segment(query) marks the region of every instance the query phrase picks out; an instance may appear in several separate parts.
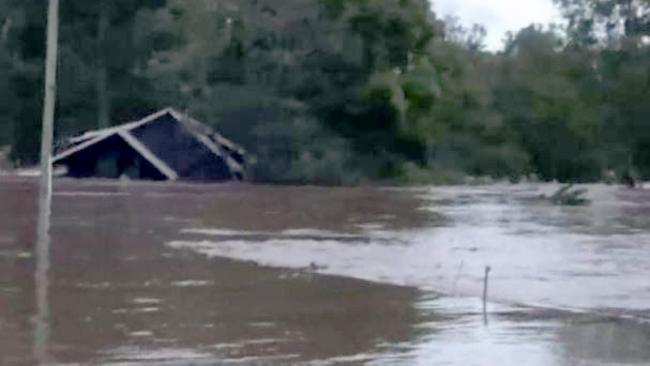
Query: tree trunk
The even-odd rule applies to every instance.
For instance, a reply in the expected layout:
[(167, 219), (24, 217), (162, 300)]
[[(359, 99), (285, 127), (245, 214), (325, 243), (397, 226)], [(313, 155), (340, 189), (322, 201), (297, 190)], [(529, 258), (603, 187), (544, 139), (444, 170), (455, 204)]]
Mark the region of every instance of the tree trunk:
[(108, 0), (100, 0), (99, 9), (99, 15), (97, 33), (97, 60), (96, 83), (97, 110), (98, 116), (98, 128), (105, 128), (109, 126), (110, 118), (110, 96), (108, 83), (108, 79), (106, 43), (106, 35), (109, 24), (109, 4)]

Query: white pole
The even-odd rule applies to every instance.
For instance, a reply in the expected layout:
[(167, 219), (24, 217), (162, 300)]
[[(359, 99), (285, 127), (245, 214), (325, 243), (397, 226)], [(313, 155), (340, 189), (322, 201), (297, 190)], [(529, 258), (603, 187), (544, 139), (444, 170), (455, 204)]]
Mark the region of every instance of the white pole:
[(48, 201), (51, 196), (52, 184), (52, 170), (51, 157), (52, 149), (54, 117), (56, 98), (56, 87), (58, 47), (59, 0), (49, 0), (47, 38), (47, 49), (45, 65), (45, 87), (42, 123), (41, 152), (41, 179), (40, 194), (41, 202)]
[(48, 290), (49, 284), (48, 275), (50, 264), (50, 241), (49, 234), (52, 191), (52, 167), (51, 160), (56, 92), (56, 81), (58, 50), (59, 6), (59, 0), (49, 0), (45, 70), (45, 92), (43, 110), (41, 149), (41, 176), (39, 198), (39, 212), (36, 250), (35, 289), (37, 314), (35, 319), (34, 340), (34, 355), (38, 364), (48, 364), (47, 346), (49, 342), (49, 311)]

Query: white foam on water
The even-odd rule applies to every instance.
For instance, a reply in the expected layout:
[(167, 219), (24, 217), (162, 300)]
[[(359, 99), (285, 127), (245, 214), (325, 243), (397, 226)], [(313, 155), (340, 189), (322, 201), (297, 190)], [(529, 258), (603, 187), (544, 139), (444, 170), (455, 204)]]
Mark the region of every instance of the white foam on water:
[(128, 346), (116, 348), (105, 352), (106, 357), (101, 363), (102, 365), (121, 366), (125, 366), (149, 364), (154, 364), (177, 365), (185, 362), (189, 362), (213, 360), (213, 355), (206, 353), (198, 352), (192, 349), (177, 349), (173, 348), (149, 349)]
[(157, 307), (142, 307), (144, 308), (139, 308), (132, 310), (132, 313), (150, 313), (159, 312), (161, 308)]
[(172, 286), (181, 287), (202, 287), (209, 286), (213, 284), (214, 283), (210, 281), (198, 280), (185, 280), (183, 281), (179, 281), (171, 282)]
[(131, 303), (143, 305), (152, 304), (159, 304), (163, 301), (162, 300), (154, 298), (134, 298)]
[(92, 198), (96, 197), (100, 198), (107, 197), (122, 197), (129, 196), (129, 193), (121, 192), (110, 192), (88, 191), (58, 191), (53, 193), (53, 196), (68, 197), (88, 197)]
[(211, 229), (191, 228), (181, 230), (181, 234), (193, 234), (209, 236), (250, 236), (267, 235), (270, 234), (266, 232), (252, 231), (227, 230), (223, 229)]
[(33, 257), (33, 253), (25, 251), (5, 250), (1, 250), (3, 251), (0, 251), (0, 257), (17, 258), (24, 259)]
[(490, 266), (489, 297), (495, 301), (576, 310), (605, 309), (646, 310), (650, 305), (650, 232), (632, 228), (625, 222), (616, 222), (621, 210), (640, 203), (619, 201), (612, 188), (598, 186), (590, 188), (589, 195), (595, 202), (590, 207), (558, 207), (547, 204), (518, 200), (523, 196), (536, 197), (540, 190), (516, 186), (500, 187), (446, 187), (433, 189), (423, 197), (430, 202), (426, 208), (441, 213), (452, 220), (453, 225), (417, 229), (403, 232), (373, 232), (374, 227), (369, 227), (364, 240), (346, 240), (294, 237), (295, 232), (276, 233), (274, 237), (258, 240), (237, 233), (238, 238), (224, 238), (205, 240), (176, 240), (167, 244), (174, 248), (188, 248), (212, 257), (221, 257), (245, 261), (252, 261), (265, 266), (298, 269), (377, 282), (415, 287), (461, 296), (479, 297), (482, 293), (485, 266)]
[(333, 357), (321, 360), (315, 360), (305, 363), (305, 365), (312, 366), (325, 366), (354, 363), (355, 364), (367, 364), (371, 360), (385, 357), (384, 355), (368, 353), (363, 354), (359, 354), (348, 356), (343, 356)]
[(260, 365), (267, 365), (274, 364), (273, 361), (283, 361), (283, 365), (290, 360), (300, 359), (300, 354), (287, 354), (285, 355), (261, 356), (250, 356), (235, 358), (224, 358), (218, 361), (216, 364), (237, 364)]
[(348, 238), (353, 239), (358, 238), (361, 236), (347, 233), (339, 233), (331, 231), (307, 228), (299, 229), (289, 229), (277, 232), (269, 231), (256, 231), (234, 230), (219, 229), (199, 228), (188, 228), (180, 230), (182, 234), (192, 234), (206, 236), (229, 237), (255, 237), (253, 236), (275, 237), (279, 236), (284, 237), (298, 237), (321, 238)]
[(153, 332), (149, 331), (134, 331), (130, 333), (130, 336), (135, 337), (149, 337), (153, 336)]

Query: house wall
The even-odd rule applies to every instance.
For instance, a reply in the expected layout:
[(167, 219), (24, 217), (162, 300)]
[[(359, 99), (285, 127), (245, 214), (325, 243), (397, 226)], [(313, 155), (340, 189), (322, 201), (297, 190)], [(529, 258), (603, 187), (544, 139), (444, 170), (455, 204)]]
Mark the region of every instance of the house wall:
[(133, 179), (156, 180), (166, 180), (166, 177), (159, 172), (156, 168), (143, 158), (129, 145), (118, 135), (113, 135), (66, 158), (61, 161), (57, 162), (56, 166), (66, 166), (68, 170), (67, 176), (78, 178), (103, 178), (116, 179), (124, 176)]

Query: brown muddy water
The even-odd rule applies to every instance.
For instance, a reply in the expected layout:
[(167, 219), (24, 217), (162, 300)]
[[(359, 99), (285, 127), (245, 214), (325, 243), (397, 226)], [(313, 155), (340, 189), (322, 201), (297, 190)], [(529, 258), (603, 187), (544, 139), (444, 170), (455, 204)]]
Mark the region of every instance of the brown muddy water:
[[(421, 188), (413, 189), (274, 187), (239, 185), (197, 185), (72, 181), (56, 181), (52, 213), (50, 267), (44, 282), (36, 282), (37, 187), (35, 180), (0, 177), (0, 365), (463, 365), (571, 366), (576, 365), (650, 365), (650, 191), (628, 191), (614, 187), (588, 186), (593, 205), (586, 207), (553, 207), (534, 198), (555, 188), (550, 185)], [(483, 317), (481, 299), (483, 267), (492, 266), (487, 319)], [(37, 288), (46, 292), (38, 302)]]

